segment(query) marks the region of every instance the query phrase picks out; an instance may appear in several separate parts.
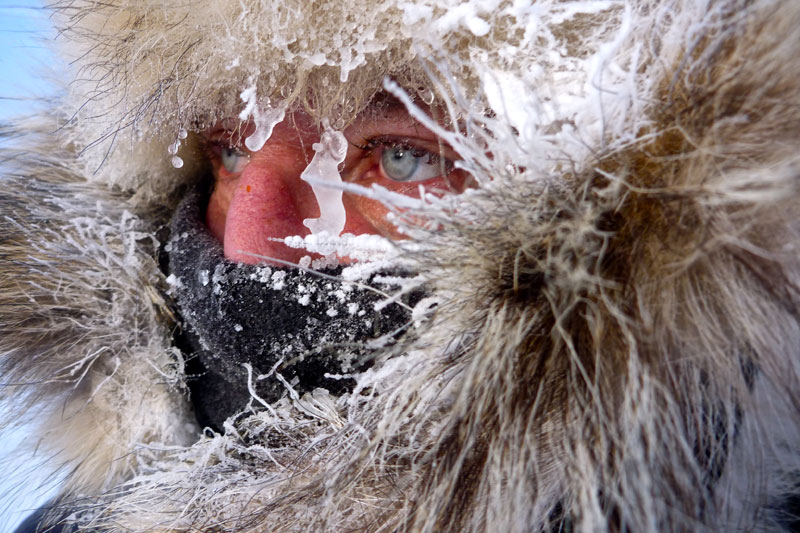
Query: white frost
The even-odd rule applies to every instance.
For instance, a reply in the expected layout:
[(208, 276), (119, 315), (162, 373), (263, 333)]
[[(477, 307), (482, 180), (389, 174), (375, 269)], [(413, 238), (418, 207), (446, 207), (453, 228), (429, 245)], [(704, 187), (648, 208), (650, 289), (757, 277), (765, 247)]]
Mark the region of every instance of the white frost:
[(304, 236), (290, 236), (283, 239), (275, 239), (292, 248), (305, 250), (311, 253), (316, 253), (326, 256), (335, 254), (341, 257), (347, 257), (356, 261), (371, 261), (388, 259), (397, 255), (398, 251), (391, 241), (379, 235), (364, 234), (360, 235), (344, 234), (340, 236), (333, 236), (325, 232)]
[(316, 153), (307, 167), (301, 175), (301, 179), (310, 183), (318, 204), (320, 212), (320, 217), (316, 219), (305, 219), (302, 223), (315, 234), (326, 232), (330, 235), (337, 236), (344, 230), (346, 214), (342, 200), (341, 177), (337, 166), (344, 161), (347, 150), (347, 140), (341, 132), (332, 130), (326, 122), (324, 131), (319, 142), (312, 145)]

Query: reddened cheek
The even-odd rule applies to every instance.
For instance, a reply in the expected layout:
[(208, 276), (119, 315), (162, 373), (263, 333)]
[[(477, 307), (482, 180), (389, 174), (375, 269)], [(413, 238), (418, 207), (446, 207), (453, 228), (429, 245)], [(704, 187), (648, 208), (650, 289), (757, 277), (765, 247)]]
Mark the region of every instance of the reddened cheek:
[(389, 209), (381, 203), (375, 200), (353, 195), (344, 195), (343, 200), (347, 214), (347, 218), (344, 233), (350, 233), (355, 235), (368, 234), (375, 234), (393, 238), (402, 238), (392, 223), (387, 220), (387, 216)]
[(207, 227), (211, 233), (220, 243), (224, 243), (225, 229), (228, 207), (221, 202), (218, 196), (212, 193), (206, 211), (205, 219)]
[(230, 175), (215, 168), (215, 181), (206, 212), (206, 223), (209, 229), (217, 239), (223, 242), (226, 220), (232, 198), (239, 181), (239, 175)]

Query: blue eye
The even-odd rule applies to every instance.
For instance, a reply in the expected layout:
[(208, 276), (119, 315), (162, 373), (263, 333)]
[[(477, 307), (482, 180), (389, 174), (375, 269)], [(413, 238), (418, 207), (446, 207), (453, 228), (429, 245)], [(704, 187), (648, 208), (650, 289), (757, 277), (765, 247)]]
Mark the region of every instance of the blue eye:
[(230, 173), (237, 173), (242, 171), (249, 162), (249, 155), (241, 151), (234, 148), (226, 148), (221, 148), (220, 156), (221, 162), (225, 169)]
[(427, 151), (414, 149), (406, 146), (396, 145), (385, 147), (382, 152), (380, 162), (381, 170), (386, 177), (394, 181), (403, 182), (423, 181), (437, 177), (443, 173), (437, 157)]

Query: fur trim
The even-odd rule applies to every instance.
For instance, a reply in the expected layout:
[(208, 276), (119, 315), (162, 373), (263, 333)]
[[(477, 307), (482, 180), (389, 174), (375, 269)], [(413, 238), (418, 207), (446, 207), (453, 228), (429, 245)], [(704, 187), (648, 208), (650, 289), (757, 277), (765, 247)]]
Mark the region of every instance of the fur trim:
[[(96, 179), (139, 192), (131, 203), (78, 178), (86, 161), (67, 154), (18, 153), (25, 177), (4, 176), (2, 251), (17, 259), (0, 284), (4, 382), (27, 382), (31, 405), (59, 401), (85, 406), (59, 421), (67, 440), (52, 443), (80, 468), (61, 496), (79, 527), (102, 531), (539, 531), (571, 527), (581, 531), (787, 530), (793, 522), (779, 508), (797, 493), (800, 458), (798, 218), (800, 194), (800, 5), (766, 1), (677, 1), (508, 4), (488, 2), (444, 4), (263, 5), (222, 8), (193, 4), (162, 9), (143, 3), (63, 6), (82, 72), (94, 72), (110, 88), (96, 99), (77, 81), (76, 92), (91, 110), (66, 132), (80, 149), (103, 137), (102, 128), (158, 139), (158, 132), (240, 112), (242, 89), (284, 87), (324, 117), (344, 120), (370, 98), (386, 73), (401, 83), (381, 82), (424, 122), (408, 95), (431, 93), (450, 113), (451, 130), (429, 123), (457, 151), (480, 186), (454, 199), (431, 200), (408, 212), (434, 223), (408, 229), (413, 239), (398, 243), (403, 259), (423, 276), (433, 296), (415, 309), (415, 329), (358, 378), (357, 390), (336, 399), (323, 390), (288, 397), (230, 421), (225, 435), (206, 434), (187, 444), (182, 429), (189, 419), (180, 395), (180, 357), (169, 348), (169, 316), (151, 246), (159, 205), (168, 201), (185, 169), (160, 175), (134, 151), (117, 146)], [(74, 431), (85, 432), (96, 451), (77, 446)], [(87, 432), (83, 419), (104, 421), (104, 429)], [(341, 6), (342, 19), (321, 15)], [(354, 96), (353, 108), (341, 107), (345, 95)], [(318, 52), (334, 63), (317, 67)]]
[(53, 464), (69, 472), (64, 490), (68, 493), (106, 490), (135, 471), (136, 457), (130, 454), (131, 446), (150, 441), (155, 436), (166, 445), (192, 442), (195, 429), (189, 419), (184, 396), (181, 392), (182, 362), (170, 345), (172, 312), (163, 297), (163, 281), (152, 257), (154, 230), (133, 213), (123, 198), (86, 183), (74, 173), (74, 153), (55, 150), (44, 153), (23, 146), (43, 146), (45, 141), (32, 131), (22, 136), (7, 130), (6, 142), (19, 148), (4, 150), (3, 190), (0, 194), (2, 249), (3, 255), (0, 340), (2, 359), (2, 398), (16, 407), (18, 416), (5, 422), (9, 429), (26, 421), (28, 411), (39, 421), (42, 437), (54, 451)]

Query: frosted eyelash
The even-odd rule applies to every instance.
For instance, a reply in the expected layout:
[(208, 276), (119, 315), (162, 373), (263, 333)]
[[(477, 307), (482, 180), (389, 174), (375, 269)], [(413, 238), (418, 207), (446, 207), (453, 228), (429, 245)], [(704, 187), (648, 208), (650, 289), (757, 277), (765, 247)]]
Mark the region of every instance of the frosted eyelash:
[(378, 136), (366, 140), (363, 146), (353, 143), (353, 144), (364, 152), (364, 158), (369, 157), (376, 148), (380, 147), (384, 147), (389, 149), (400, 148), (411, 153), (414, 157), (421, 158), (427, 155), (426, 164), (433, 165), (441, 164), (442, 160), (444, 163), (444, 168), (448, 174), (454, 167), (453, 162), (448, 159), (441, 156), (441, 155), (428, 150), (422, 149), (407, 141), (401, 140), (387, 136)]

